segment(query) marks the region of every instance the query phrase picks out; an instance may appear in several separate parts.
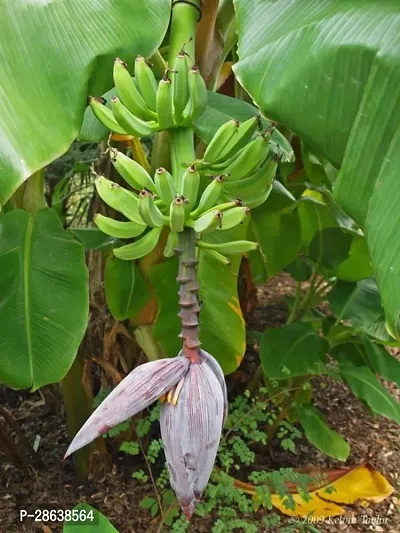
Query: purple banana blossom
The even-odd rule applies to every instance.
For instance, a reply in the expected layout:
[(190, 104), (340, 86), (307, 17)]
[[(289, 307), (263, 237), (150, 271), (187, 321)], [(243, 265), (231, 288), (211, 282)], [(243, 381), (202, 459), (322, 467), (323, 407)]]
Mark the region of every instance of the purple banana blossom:
[(86, 422), (75, 437), (64, 456), (67, 457), (116, 425), (139, 412), (161, 397), (168, 398), (161, 406), (161, 432), (172, 486), (176, 493), (185, 515), (189, 519), (209, 480), (218, 448), (222, 429), (227, 413), (227, 397), (225, 381), (221, 367), (213, 357), (199, 348), (195, 357), (190, 358), (184, 355), (183, 349), (174, 359), (164, 359), (143, 364), (133, 370), (109, 395)]

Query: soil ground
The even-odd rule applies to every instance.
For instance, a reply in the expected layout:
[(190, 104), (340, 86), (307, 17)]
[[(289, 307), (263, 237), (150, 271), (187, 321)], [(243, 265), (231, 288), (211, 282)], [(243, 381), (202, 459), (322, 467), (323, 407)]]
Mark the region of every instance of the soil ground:
[[(40, 394), (0, 389), (0, 404), (7, 409), (18, 423), (29, 442), (33, 443), (38, 434), (41, 438), (39, 452), (46, 468), (23, 471), (10, 462), (0, 453), (0, 533), (54, 533), (62, 531), (61, 524), (33, 524), (28, 520), (20, 522), (18, 518), (20, 509), (31, 509), (43, 504), (56, 508), (71, 508), (79, 502), (86, 502), (101, 510), (121, 533), (155, 533), (158, 528), (157, 522), (149, 517), (149, 513), (139, 507), (140, 500), (146, 495), (152, 496), (151, 484), (143, 484), (131, 478), (131, 472), (139, 468), (146, 470), (146, 465), (136, 458), (120, 453), (115, 455), (112, 468), (81, 484), (77, 481), (71, 460), (63, 461), (62, 457), (69, 442), (63, 415), (48, 411)], [(383, 502), (365, 507), (355, 505), (347, 507), (348, 516), (353, 517), (356, 523), (350, 524), (348, 520), (332, 524), (327, 521), (317, 526), (322, 533), (335, 533), (339, 531), (350, 533), (371, 532), (400, 533), (399, 499), (400, 479), (400, 449), (399, 428), (395, 423), (381, 417), (373, 417), (342, 383), (324, 378), (315, 380), (314, 387), (314, 402), (325, 414), (330, 425), (351, 443), (351, 454), (346, 465), (356, 465), (366, 461), (385, 476), (395, 489), (394, 493)], [(284, 323), (287, 315), (283, 297), (293, 295), (294, 288), (288, 276), (280, 274), (264, 286), (257, 289), (257, 305), (248, 318), (249, 328), (261, 331), (266, 327), (278, 327)], [(297, 445), (295, 455), (273, 446), (258, 456), (254, 467), (273, 469), (284, 467), (301, 467), (340, 468), (343, 464), (322, 454), (303, 439)], [(239, 373), (228, 378), (228, 388), (232, 391), (242, 386), (239, 378), (251, 374), (258, 365), (256, 349), (250, 345)], [(211, 532), (212, 518), (205, 520), (195, 516), (188, 533)], [(259, 523), (260, 514), (245, 518)], [(398, 396), (398, 391), (389, 386), (393, 394)], [(272, 533), (280, 530), (268, 529)], [(267, 530), (261, 528), (260, 533)]]

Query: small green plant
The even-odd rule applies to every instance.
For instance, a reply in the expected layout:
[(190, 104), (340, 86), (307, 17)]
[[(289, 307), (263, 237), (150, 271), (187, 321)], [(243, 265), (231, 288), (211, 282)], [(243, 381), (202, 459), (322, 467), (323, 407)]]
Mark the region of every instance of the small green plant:
[[(251, 470), (243, 481), (254, 488), (253, 494), (247, 494), (233, 476), (244, 467), (251, 468), (257, 459), (253, 448), (256, 444), (268, 445), (270, 428), (276, 426), (276, 437), (283, 448), (295, 453), (295, 441), (301, 437), (301, 432), (286, 420), (279, 420), (280, 408), (275, 406), (267, 397), (268, 389), (262, 388), (256, 396), (247, 391), (242, 395), (236, 397), (230, 405), (230, 410), (218, 451), (215, 468), (202, 500), (197, 506), (195, 514), (200, 517), (207, 517), (212, 513), (219, 518), (212, 527), (212, 533), (242, 531), (246, 533), (257, 532), (264, 523), (257, 524), (249, 520), (248, 515), (255, 512), (261, 507), (271, 511), (273, 507), (271, 497), (274, 492), (279, 495), (287, 509), (294, 509), (295, 504), (292, 493), (288, 490), (288, 483), (295, 484), (300, 495), (305, 501), (309, 501), (308, 484), (323, 481), (313, 476), (298, 473), (289, 468), (271, 472)], [(132, 478), (144, 484), (152, 480), (155, 496), (147, 496), (141, 500), (140, 506), (148, 511), (153, 518), (159, 515), (167, 531), (179, 533), (187, 530), (187, 521), (181, 513), (178, 502), (169, 484), (169, 475), (162, 456), (162, 440), (153, 437), (148, 443), (146, 449), (142, 449), (149, 471), (147, 475), (144, 470), (138, 470), (132, 473)], [(154, 423), (158, 421), (160, 412), (159, 406), (155, 406), (136, 423), (135, 429), (139, 442), (123, 442), (120, 447), (120, 451), (135, 455), (139, 452), (141, 439), (149, 435)], [(271, 523), (279, 519), (279, 515), (271, 513)], [(278, 397), (284, 395), (284, 391), (279, 391)], [(295, 529), (286, 529), (288, 533)]]

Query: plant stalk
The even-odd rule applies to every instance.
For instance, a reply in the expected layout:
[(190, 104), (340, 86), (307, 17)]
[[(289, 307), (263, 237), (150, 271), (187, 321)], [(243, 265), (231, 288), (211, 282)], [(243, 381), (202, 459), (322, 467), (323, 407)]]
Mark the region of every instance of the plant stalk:
[(184, 46), (185, 51), (194, 62), (195, 58), (195, 36), (196, 24), (201, 15), (201, 0), (190, 0), (184, 2), (178, 0), (173, 3), (170, 33), (170, 39), (168, 61), (168, 65), (171, 69), (174, 66), (176, 58)]
[(182, 326), (179, 336), (183, 342), (183, 354), (193, 362), (199, 362), (199, 357), (198, 348), (201, 344), (198, 338), (200, 330), (198, 316), (200, 312), (200, 308), (197, 295), (199, 288), (197, 280), (197, 271), (198, 259), (196, 258), (195, 239), (195, 234), (193, 230), (188, 228), (178, 234), (178, 245), (175, 251), (179, 257), (179, 271), (177, 279), (180, 285), (179, 292), (179, 301), (180, 311), (177, 315), (180, 317)]

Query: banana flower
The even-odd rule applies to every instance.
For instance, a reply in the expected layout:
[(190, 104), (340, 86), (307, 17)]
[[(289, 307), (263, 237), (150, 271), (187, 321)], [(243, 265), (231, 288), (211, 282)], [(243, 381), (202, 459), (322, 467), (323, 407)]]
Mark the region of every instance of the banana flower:
[(182, 350), (177, 357), (149, 362), (134, 368), (106, 398), (86, 422), (74, 438), (65, 455), (67, 457), (113, 427), (141, 411), (160, 398), (164, 401), (161, 406), (160, 426), (171, 484), (175, 492), (185, 515), (189, 520), (194, 511), (196, 503), (200, 498), (209, 480), (217, 452), (223, 426), (227, 413), (227, 394), (223, 372), (217, 361), (204, 350), (198, 349), (196, 357), (187, 357)]

